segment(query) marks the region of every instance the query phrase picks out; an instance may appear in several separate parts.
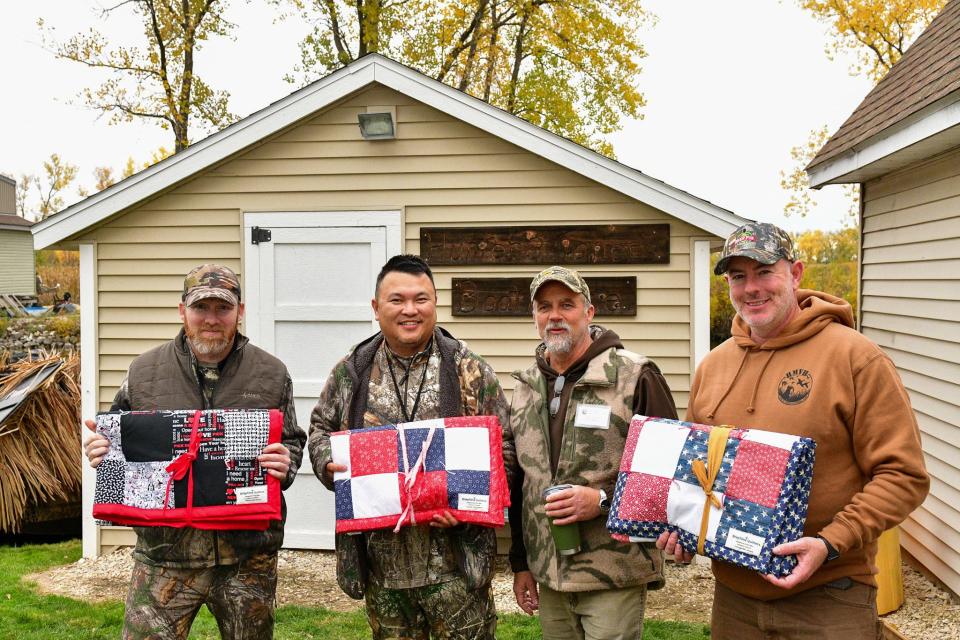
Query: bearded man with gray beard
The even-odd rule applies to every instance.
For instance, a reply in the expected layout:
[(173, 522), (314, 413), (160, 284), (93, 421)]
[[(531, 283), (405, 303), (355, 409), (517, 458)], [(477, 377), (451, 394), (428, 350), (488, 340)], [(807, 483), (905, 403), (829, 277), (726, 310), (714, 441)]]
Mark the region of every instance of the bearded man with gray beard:
[[(237, 331), (244, 312), (239, 279), (229, 267), (206, 263), (191, 270), (184, 279), (179, 315), (184, 326), (176, 337), (134, 358), (114, 399), (111, 410), (279, 409), (284, 413), (281, 442), (266, 445), (258, 459), (261, 467), (280, 481), (283, 490), (292, 484), (300, 464), (307, 434), (297, 425), (291, 378), (283, 362), (252, 344)], [(187, 639), (195, 615), (205, 603), (216, 620), (223, 640), (266, 640), (273, 637), (278, 552), (283, 540), (283, 520), (272, 521), (267, 531), (217, 531), (159, 526), (133, 528), (137, 535), (132, 576), (126, 602), (123, 639)], [(109, 440), (96, 433), (89, 436), (83, 447), (92, 467), (97, 467), (109, 449)], [(96, 423), (87, 419), (86, 426), (94, 432)]]
[[(519, 606), (531, 616), (538, 609), (544, 639), (612, 640), (641, 638), (647, 591), (664, 585), (662, 554), (651, 544), (624, 543), (612, 539), (606, 529), (606, 520), (631, 418), (636, 414), (676, 419), (676, 406), (661, 372), (651, 360), (625, 349), (617, 333), (591, 323), (595, 313), (587, 284), (577, 271), (556, 265), (539, 273), (530, 284), (533, 318), (542, 342), (537, 348), (535, 365), (512, 374), (519, 381), (513, 392), (510, 417), (518, 464), (514, 471), (509, 519), (513, 538), (510, 559), (514, 575), (514, 592)], [(550, 519), (557, 525), (577, 524), (580, 535), (580, 550), (569, 555), (561, 555), (550, 533)], [(570, 486), (551, 495), (544, 501), (541, 494), (549, 487), (562, 484)]]

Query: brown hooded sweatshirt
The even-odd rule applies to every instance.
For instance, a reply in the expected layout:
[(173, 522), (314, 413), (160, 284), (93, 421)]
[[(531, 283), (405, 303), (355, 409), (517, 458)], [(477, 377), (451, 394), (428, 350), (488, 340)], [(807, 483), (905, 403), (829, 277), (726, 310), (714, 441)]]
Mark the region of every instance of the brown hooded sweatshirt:
[(796, 294), (801, 310), (780, 335), (759, 345), (750, 336), (750, 327), (737, 315), (733, 321), (732, 337), (707, 355), (694, 376), (686, 418), (690, 421), (762, 429), (813, 438), (817, 444), (811, 494), (804, 536), (823, 535), (840, 553), (840, 557), (821, 566), (807, 581), (788, 591), (766, 582), (758, 573), (723, 562), (712, 562), (716, 580), (740, 594), (763, 600), (782, 598), (843, 577), (874, 586), (876, 540), (883, 531), (898, 524), (922, 502), (930, 486), (922, 455), (918, 427), (907, 396), (893, 363), (874, 343), (854, 330), (852, 310), (847, 302), (824, 293), (800, 289)]

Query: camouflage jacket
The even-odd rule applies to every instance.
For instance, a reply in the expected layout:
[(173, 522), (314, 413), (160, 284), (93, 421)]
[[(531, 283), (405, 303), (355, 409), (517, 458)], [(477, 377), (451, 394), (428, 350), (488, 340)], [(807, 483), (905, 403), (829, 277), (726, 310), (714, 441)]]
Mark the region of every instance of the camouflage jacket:
[[(301, 461), (306, 435), (297, 424), (291, 379), (284, 365), (273, 356), (251, 344), (246, 337), (237, 334), (233, 350), (220, 367), (219, 380), (213, 394), (213, 406), (206, 399), (198, 373), (197, 363), (182, 331), (175, 339), (144, 353), (133, 361), (115, 397), (111, 410), (147, 410), (213, 408), (279, 408), (284, 414), (281, 440), (290, 452), (291, 461), (287, 477), (280, 485), (285, 489), (292, 484)], [(138, 538), (133, 557), (146, 564), (177, 568), (200, 568), (237, 563), (254, 553), (273, 552), (279, 549), (283, 540), (283, 520), (273, 522), (266, 531), (211, 531), (191, 528), (153, 527), (134, 527)], [(285, 520), (286, 508), (284, 503), (283, 514)]]
[[(611, 498), (635, 402), (634, 396), (641, 375), (650, 373), (651, 367), (660, 375), (654, 364), (644, 357), (626, 350), (612, 347), (591, 359), (584, 374), (575, 384), (568, 405), (556, 475), (550, 473), (549, 396), (545, 379), (537, 364), (512, 374), (519, 382), (513, 393), (510, 414), (510, 425), (522, 476), (522, 531), (528, 567), (537, 582), (558, 591), (573, 592), (627, 587), (645, 584), (654, 589), (664, 584), (662, 554), (651, 545), (619, 542), (612, 539), (606, 529), (606, 516), (580, 522), (581, 552), (568, 556), (558, 555), (551, 535), (541, 494), (549, 486), (565, 483), (603, 489)], [(575, 427), (577, 403), (611, 406), (609, 427), (605, 429)]]
[[(377, 334), (353, 348), (334, 368), (312, 413), (308, 446), (315, 474), (328, 489), (333, 489), (333, 480), (326, 472), (326, 465), (331, 461), (330, 432), (400, 422), (404, 420), (397, 392), (399, 387), (409, 412), (420, 397), (416, 415), (410, 417), (417, 420), (460, 415), (496, 415), (507, 430), (507, 405), (496, 375), (487, 363), (444, 330), (437, 327), (429, 349), (410, 358), (401, 358), (389, 351), (381, 334)], [(345, 592), (356, 598), (363, 598), (370, 575), (386, 588), (409, 588), (444, 582), (460, 574), (472, 589), (487, 584), (492, 577), (496, 541), (493, 529), (462, 524), (448, 531), (425, 526), (403, 527), (397, 535), (387, 529), (351, 536), (337, 535), (338, 581)], [(504, 458), (513, 464), (512, 437), (504, 436)], [(364, 389), (364, 394), (356, 395), (355, 389)]]

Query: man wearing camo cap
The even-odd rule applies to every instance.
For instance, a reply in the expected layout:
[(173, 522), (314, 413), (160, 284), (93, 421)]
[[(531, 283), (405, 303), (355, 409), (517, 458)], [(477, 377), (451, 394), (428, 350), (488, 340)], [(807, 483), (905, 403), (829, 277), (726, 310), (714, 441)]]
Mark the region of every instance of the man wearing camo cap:
[[(892, 362), (875, 344), (855, 330), (851, 306), (841, 298), (799, 287), (804, 268), (787, 233), (770, 223), (749, 223), (733, 231), (714, 272), (725, 275), (735, 311), (731, 338), (713, 350), (699, 365), (692, 382), (686, 420), (701, 423), (756, 428), (815, 439), (817, 448), (804, 537), (772, 549), (778, 555), (797, 554), (798, 564), (789, 577), (777, 578), (714, 560), (715, 587), (711, 637), (720, 640), (758, 640), (765, 637), (841, 639), (881, 637), (876, 608), (875, 553), (881, 532), (898, 524), (923, 501), (928, 489), (917, 424), (906, 393)], [(676, 533), (662, 535), (656, 545), (684, 561), (692, 557), (678, 545)]]
[[(657, 366), (645, 357), (626, 350), (615, 332), (591, 323), (595, 312), (588, 285), (577, 271), (556, 265), (539, 273), (530, 284), (533, 318), (542, 342), (536, 349), (534, 365), (512, 374), (518, 381), (513, 393), (510, 420), (518, 460), (512, 487), (510, 520), (513, 537), (510, 559), (514, 575), (514, 593), (520, 607), (529, 615), (538, 609), (544, 639), (616, 640), (640, 638), (647, 591), (664, 585), (662, 555), (654, 546), (613, 541), (605, 526), (629, 423), (634, 413), (675, 419), (676, 409), (669, 389)], [(560, 556), (550, 532), (550, 518), (558, 525), (576, 524), (580, 530), (581, 550), (573, 555)], [(572, 486), (549, 497), (544, 508), (543, 490), (558, 483)]]
[[(306, 435), (296, 422), (291, 379), (283, 362), (251, 344), (237, 330), (244, 311), (239, 280), (234, 272), (223, 265), (201, 264), (185, 277), (179, 312), (183, 327), (175, 338), (133, 359), (110, 410), (163, 410), (233, 408), (282, 410), (284, 414), (281, 443), (268, 444), (259, 458), (261, 466), (280, 481), (284, 490), (292, 484), (301, 460)], [(134, 527), (137, 537), (133, 573), (126, 603), (123, 638), (187, 638), (195, 615), (205, 603), (214, 616), (224, 640), (259, 640), (272, 638), (277, 574), (277, 553), (283, 538), (283, 521), (274, 521), (266, 531), (212, 531), (190, 528)], [(91, 466), (97, 467), (110, 446), (105, 437), (95, 434), (84, 444)], [(96, 429), (93, 420), (85, 421), (90, 430)]]

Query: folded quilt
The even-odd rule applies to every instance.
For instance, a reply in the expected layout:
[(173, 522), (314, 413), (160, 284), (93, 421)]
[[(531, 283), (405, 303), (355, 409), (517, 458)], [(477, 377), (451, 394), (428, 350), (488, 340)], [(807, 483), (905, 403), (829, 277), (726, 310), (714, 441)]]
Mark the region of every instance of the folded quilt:
[(461, 522), (500, 527), (504, 524), (504, 508), (509, 505), (509, 492), (503, 465), (501, 426), (495, 416), (470, 416), (420, 421), (331, 433), (332, 461), (347, 466), (347, 471), (335, 473), (336, 531), (342, 533), (387, 528), (397, 531), (403, 526), (429, 522), (433, 515), (448, 511)]
[(100, 520), (120, 525), (190, 527), (215, 530), (265, 530), (271, 521), (281, 519), (280, 483), (260, 466), (257, 458), (267, 444), (281, 441), (283, 414), (276, 410), (223, 409), (200, 411), (188, 410), (162, 411), (106, 412), (97, 415), (97, 431), (110, 440), (110, 449), (97, 468), (93, 515)]
[(812, 439), (760, 430), (710, 426), (674, 420), (633, 416), (623, 454), (607, 526), (615, 539), (637, 541), (653, 540), (664, 531), (677, 531), (683, 549), (778, 577), (789, 575), (797, 563), (796, 556), (774, 556), (771, 550), (777, 545), (801, 538), (806, 517), (816, 444)]

